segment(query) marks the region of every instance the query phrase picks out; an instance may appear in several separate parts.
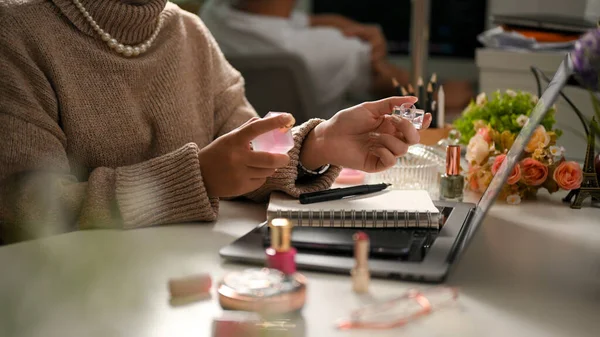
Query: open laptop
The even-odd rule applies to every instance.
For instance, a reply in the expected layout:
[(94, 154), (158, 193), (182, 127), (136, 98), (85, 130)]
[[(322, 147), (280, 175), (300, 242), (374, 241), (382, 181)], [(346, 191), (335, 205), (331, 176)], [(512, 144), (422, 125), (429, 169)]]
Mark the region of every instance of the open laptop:
[[(553, 104), (572, 71), (570, 56), (566, 56), (553, 79), (530, 115), (529, 122), (521, 131), (507, 155), (505, 160), (477, 204), (446, 202), (434, 202), (443, 215), (441, 230), (431, 230), (383, 228), (361, 229), (369, 234), (371, 245), (369, 264), (371, 276), (425, 282), (444, 282), (453, 266), (472, 240), (477, 240), (477, 229), (482, 225), (485, 215), (493, 204), (513, 168), (519, 160), (535, 129), (543, 119), (549, 108)], [(310, 228), (298, 227), (292, 231), (292, 245), (298, 250), (296, 261), (299, 269), (348, 274), (354, 265), (354, 260), (352, 255), (351, 236), (357, 229), (347, 228)], [(230, 261), (264, 265), (268, 226), (263, 223), (249, 233), (222, 249), (219, 255)]]

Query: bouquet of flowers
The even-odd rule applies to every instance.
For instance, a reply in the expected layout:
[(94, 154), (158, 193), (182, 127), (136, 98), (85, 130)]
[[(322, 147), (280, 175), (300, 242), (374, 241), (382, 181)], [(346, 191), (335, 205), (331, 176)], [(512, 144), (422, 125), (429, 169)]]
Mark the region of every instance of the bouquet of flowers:
[[(478, 193), (483, 193), (496, 173), (522, 127), (528, 123), (530, 114), (539, 98), (529, 93), (508, 90), (504, 93), (496, 92), (490, 101), (483, 92), (467, 107), (460, 118), (454, 124), (461, 135), (460, 142), (467, 145), (466, 159), (469, 165), (466, 177), (467, 188)], [(557, 108), (553, 107), (535, 131), (526, 147), (519, 164), (515, 166), (502, 190), (499, 200), (505, 200), (510, 204), (519, 204), (522, 199), (533, 197), (541, 187), (545, 188), (552, 194), (560, 189), (567, 190), (578, 189), (582, 181), (582, 171), (578, 163), (564, 160), (564, 148), (557, 145), (557, 140), (563, 132), (553, 128), (555, 123), (554, 114)]]

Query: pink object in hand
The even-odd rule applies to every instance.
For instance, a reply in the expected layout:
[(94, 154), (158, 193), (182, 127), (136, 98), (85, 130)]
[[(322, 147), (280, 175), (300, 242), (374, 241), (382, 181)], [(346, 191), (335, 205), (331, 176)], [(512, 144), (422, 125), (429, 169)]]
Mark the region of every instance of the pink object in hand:
[(356, 185), (361, 184), (363, 183), (365, 178), (365, 174), (364, 172), (352, 169), (345, 168), (343, 169), (342, 169), (338, 177), (335, 182), (339, 184), (347, 184)]
[[(279, 129), (273, 130), (259, 136), (252, 140), (252, 146), (254, 151), (268, 152), (273, 153), (287, 154), (294, 146), (294, 141), (291, 129), (287, 128), (281, 128)], [(281, 112), (269, 112), (264, 118), (275, 116), (282, 114)]]
[(286, 251), (278, 251), (273, 248), (266, 248), (267, 262), (267, 267), (269, 268), (276, 269), (287, 275), (295, 274), (296, 270), (296, 265), (295, 261), (296, 249), (291, 247)]
[(210, 274), (202, 274), (179, 279), (175, 279), (169, 280), (168, 286), (172, 298), (185, 297), (205, 294), (209, 292), (212, 285), (212, 280)]

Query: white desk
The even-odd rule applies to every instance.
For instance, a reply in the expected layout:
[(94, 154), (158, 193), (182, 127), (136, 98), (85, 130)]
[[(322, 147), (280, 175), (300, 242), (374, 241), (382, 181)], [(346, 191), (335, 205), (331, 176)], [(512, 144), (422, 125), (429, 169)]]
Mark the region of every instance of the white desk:
[[(223, 264), (217, 253), (220, 248), (250, 230), (264, 218), (264, 206), (241, 203), (223, 202), (220, 220), (214, 224), (196, 224), (125, 231), (84, 231), (0, 248), (0, 336), (99, 337), (210, 336), (211, 318), (221, 313), (214, 290), (212, 300), (171, 308), (168, 299), (167, 282), (169, 278), (209, 271), (215, 281), (226, 273), (246, 266)], [(488, 219), (484, 239), (475, 243), (449, 282), (461, 287), (458, 306), (439, 312), (403, 328), (390, 331), (335, 331), (333, 322), (369, 299), (351, 293), (349, 276), (307, 273), (310, 282), (307, 305), (302, 312), (306, 327), (305, 336), (474, 336), (597, 336), (600, 328), (600, 225), (598, 209), (572, 210), (559, 202), (560, 196), (542, 196), (539, 201), (518, 206), (496, 205)], [(372, 280), (372, 297), (381, 298), (400, 294), (414, 284), (386, 280)]]

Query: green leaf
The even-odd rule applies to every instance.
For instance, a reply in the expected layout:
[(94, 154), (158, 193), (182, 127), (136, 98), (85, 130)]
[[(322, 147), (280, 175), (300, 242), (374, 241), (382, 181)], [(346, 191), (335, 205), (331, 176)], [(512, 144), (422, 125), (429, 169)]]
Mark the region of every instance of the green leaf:
[[(461, 133), (461, 143), (467, 144), (469, 140), (475, 133), (473, 129), (473, 122), (477, 120), (483, 120), (487, 122), (492, 129), (500, 133), (506, 131), (516, 135), (522, 130), (516, 121), (520, 115), (530, 116), (535, 105), (532, 94), (524, 91), (518, 91), (514, 97), (496, 90), (492, 95), (488, 96), (488, 102), (484, 105), (480, 106), (473, 102), (464, 110), (461, 116), (454, 123), (455, 128)], [(545, 127), (547, 131), (554, 131), (559, 138), (562, 134), (562, 130), (553, 129), (556, 122), (555, 115), (555, 109), (551, 108), (541, 123)]]

